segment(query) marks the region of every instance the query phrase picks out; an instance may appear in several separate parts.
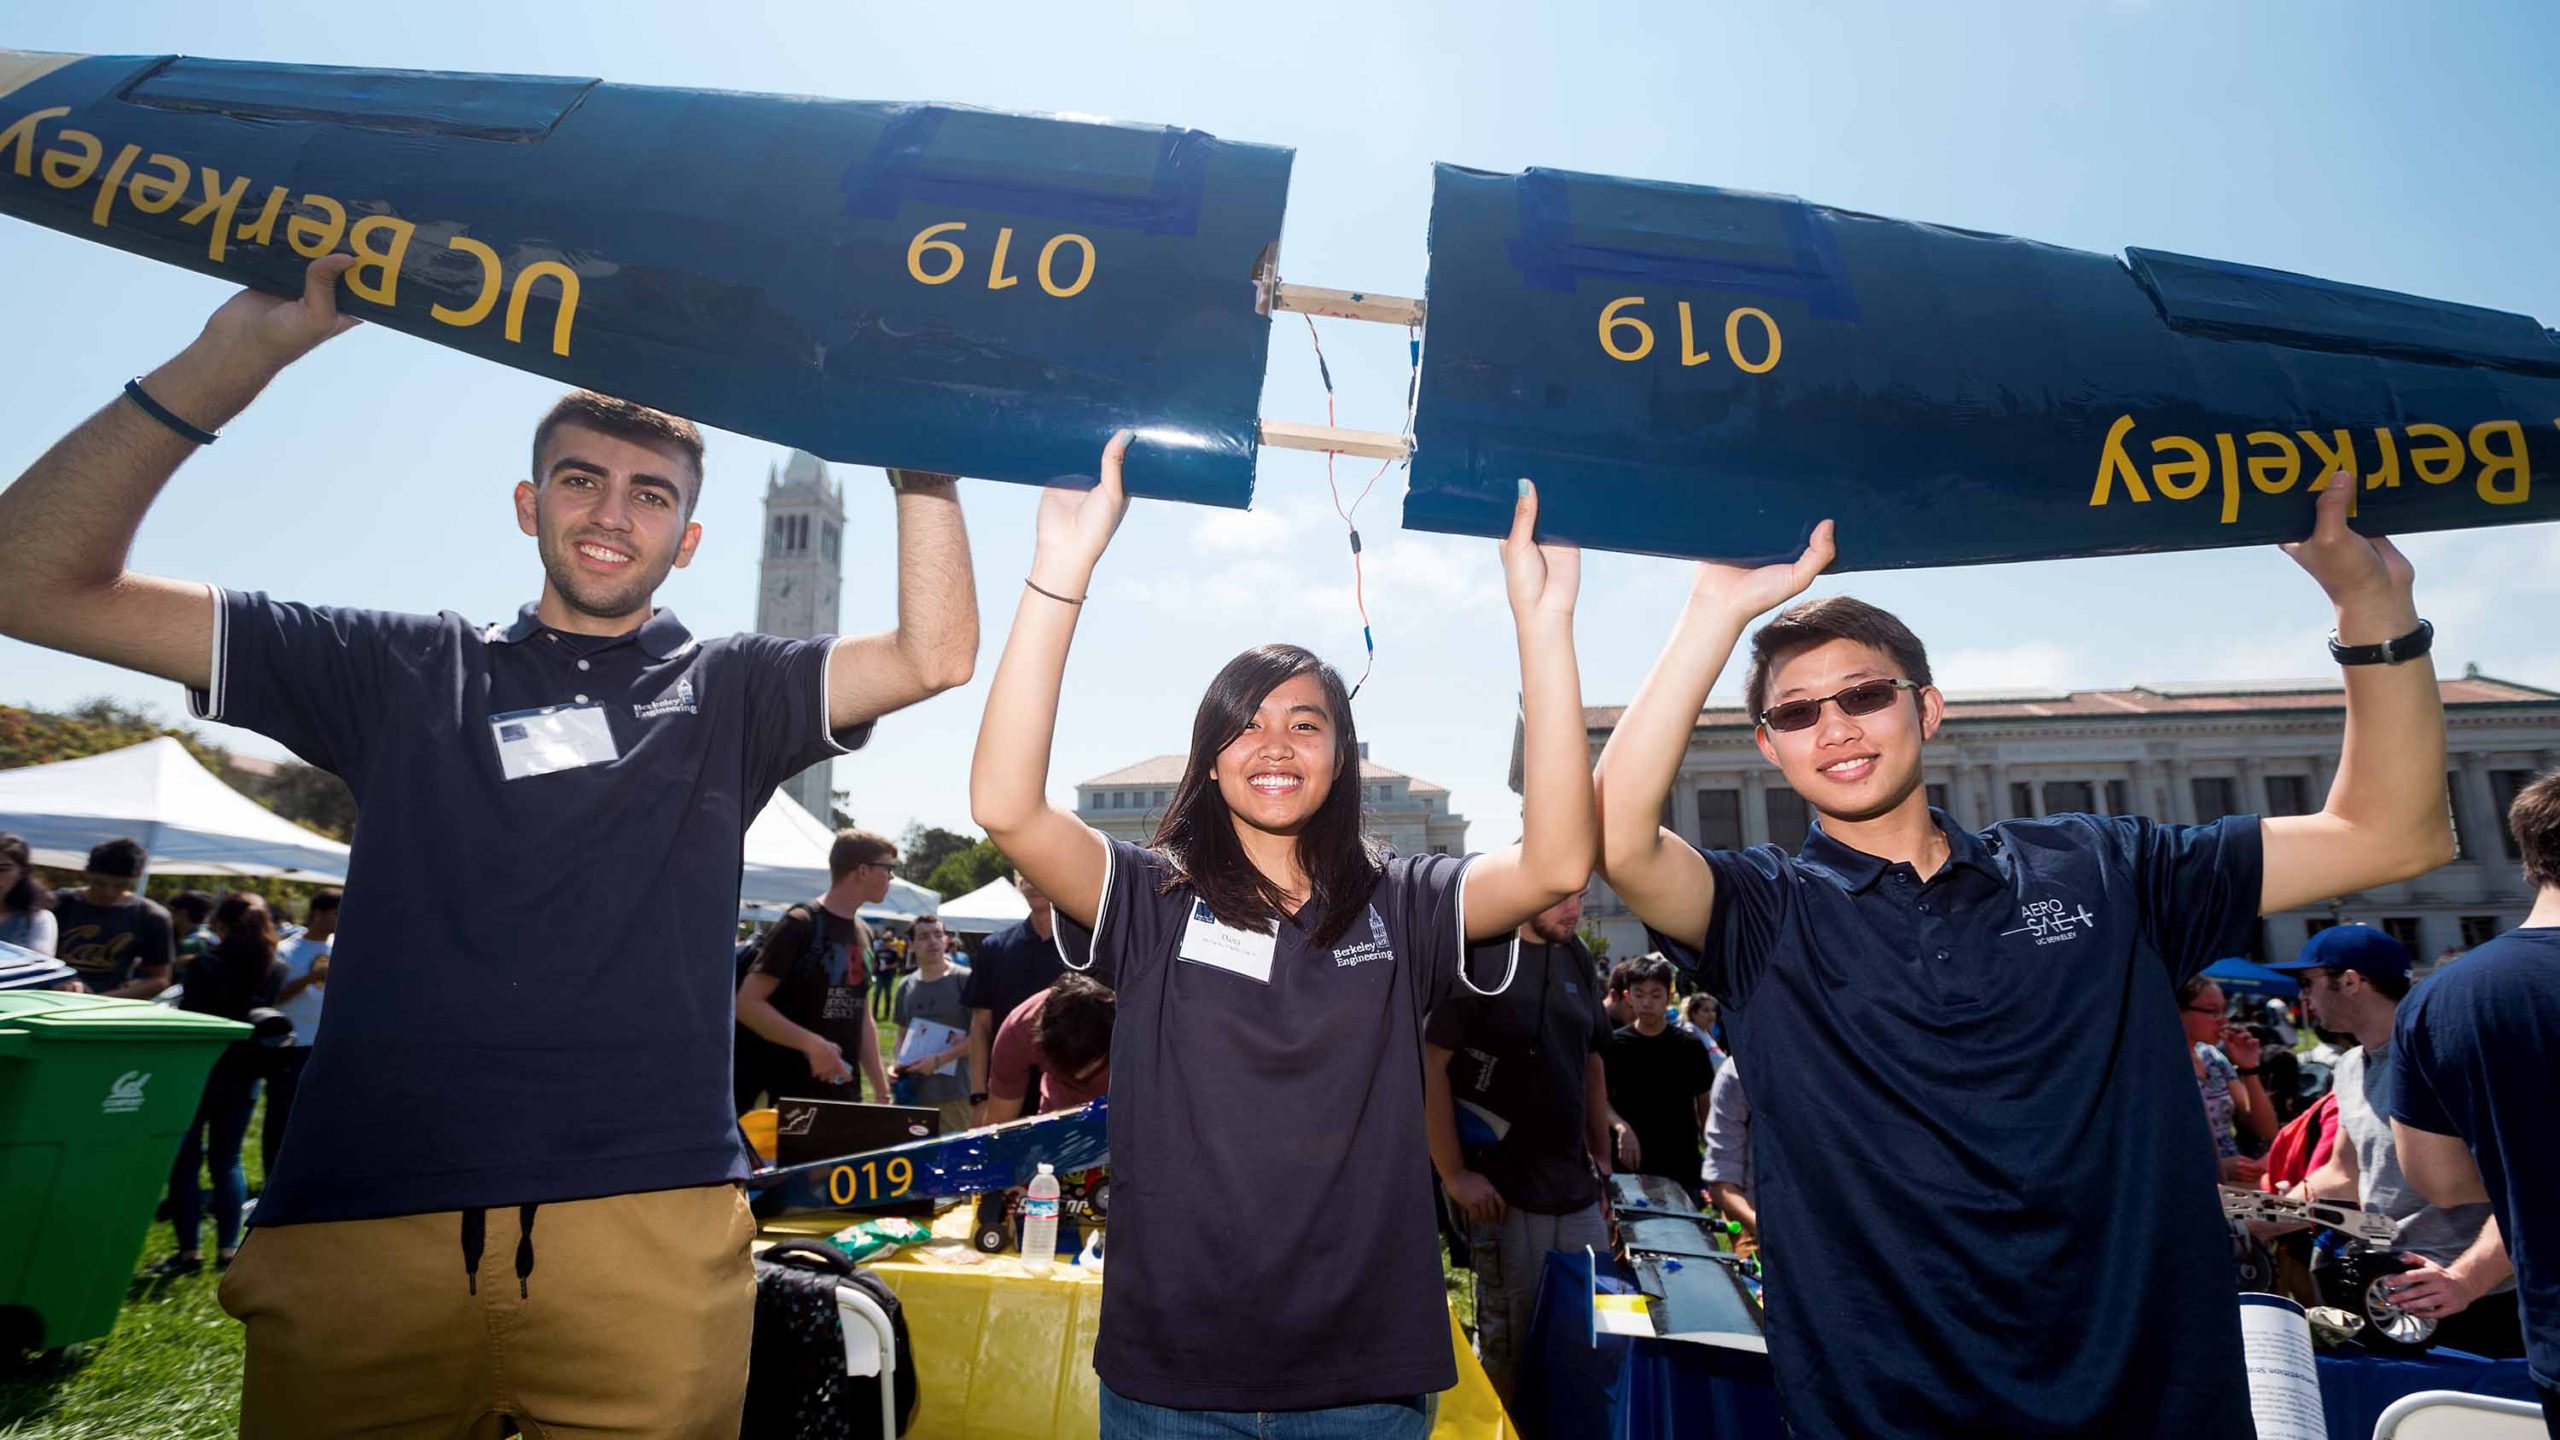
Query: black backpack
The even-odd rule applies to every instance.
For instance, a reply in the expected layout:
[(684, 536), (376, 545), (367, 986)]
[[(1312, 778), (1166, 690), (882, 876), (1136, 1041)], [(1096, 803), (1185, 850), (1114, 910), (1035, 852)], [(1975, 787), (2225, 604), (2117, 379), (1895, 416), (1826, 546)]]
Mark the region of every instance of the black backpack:
[(740, 1435), (758, 1440), (894, 1440), (879, 1434), (881, 1376), (848, 1376), (836, 1292), (839, 1285), (852, 1285), (874, 1300), (889, 1317), (896, 1347), (893, 1383), (899, 1434), (911, 1423), (917, 1396), (916, 1369), (900, 1301), (887, 1284), (822, 1241), (788, 1240), (773, 1246), (756, 1259), (757, 1295), (749, 1377)]
[[(733, 1025), (733, 1100), (741, 1114), (760, 1092), (807, 1078), (808, 1064), (798, 1051), (769, 1041), (740, 1023)], [(776, 989), (776, 999), (792, 988), (824, 954), (828, 942), (827, 927), (815, 907), (803, 904), (790, 907), (786, 914), (803, 916), (810, 925), (811, 941)], [(732, 994), (743, 984), (771, 930), (737, 947)]]

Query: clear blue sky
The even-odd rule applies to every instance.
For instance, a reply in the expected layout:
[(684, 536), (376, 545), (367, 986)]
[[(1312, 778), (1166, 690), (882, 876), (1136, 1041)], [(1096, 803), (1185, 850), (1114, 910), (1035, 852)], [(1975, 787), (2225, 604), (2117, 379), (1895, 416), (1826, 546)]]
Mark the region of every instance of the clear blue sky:
[[(2560, 196), (2559, 10), (2549, 6), (2151, 3), (1921, 6), (1388, 4), (833, 5), (592, 3), (362, 7), (234, 2), (21, 9), (0, 36), (12, 48), (604, 76), (609, 80), (1094, 113), (1297, 147), (1283, 273), (1305, 283), (1420, 294), (1431, 161), (1504, 169), (1543, 165), (1732, 186), (2106, 251), (2145, 244), (2560, 318)], [(395, 333), (359, 329), (295, 371), (173, 484), (136, 546), (141, 568), (316, 601), (503, 617), (536, 591), (539, 568), (506, 508), (531, 426), (556, 387)], [(1214, 667), (1247, 644), (1288, 638), (1359, 669), (1347, 556), (1317, 458), (1267, 453), (1249, 516), (1142, 503), (1108, 559), (1072, 666), (1054, 787), (1182, 746), (1191, 710)], [(2273, 549), (1854, 577), (1839, 584), (1906, 615), (1952, 688), (2320, 674), (2327, 612), (2314, 586)], [(1393, 475), (1362, 511), (1380, 663), (1359, 713), (1378, 760), (1450, 786), (1479, 846), (1510, 839), (1518, 810), (1504, 783), (1516, 673), (1492, 543), (1400, 534)], [(0, 475), (13, 475), (122, 382), (179, 347), (226, 291), (211, 281), (0, 219)], [(2409, 545), (2444, 663), (2560, 687), (2560, 526), (2421, 537)], [(967, 758), (983, 682), (901, 718), (836, 775), (865, 824), (965, 823)], [(757, 505), (772, 445), (714, 434), (700, 558), (661, 593), (701, 633), (752, 623)], [(1586, 699), (1623, 702), (1649, 665), (1686, 583), (1680, 564), (1594, 556), (1580, 609)], [(1030, 490), (966, 486), (987, 619), (980, 674), (991, 672), (1029, 552)], [(176, 688), (0, 640), (0, 700), (55, 704), (105, 692), (184, 711)], [(1334, 323), (1326, 334), (1349, 425), (1394, 429), (1404, 392), (1402, 334)], [(851, 470), (847, 628), (887, 625), (892, 595), (884, 486)], [(1276, 332), (1265, 415), (1320, 420), (1322, 400), (1299, 321)], [(247, 752), (279, 753), (258, 738), (217, 730)]]

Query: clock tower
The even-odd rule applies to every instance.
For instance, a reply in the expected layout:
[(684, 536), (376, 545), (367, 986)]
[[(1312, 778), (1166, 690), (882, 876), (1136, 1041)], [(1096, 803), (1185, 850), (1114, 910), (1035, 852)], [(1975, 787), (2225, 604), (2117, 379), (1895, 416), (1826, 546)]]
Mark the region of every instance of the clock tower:
[[(830, 477), (825, 463), (805, 451), (793, 450), (784, 463), (768, 471), (756, 631), (790, 638), (838, 633), (844, 517), (841, 484)], [(823, 762), (786, 782), (783, 789), (822, 823), (831, 823), (832, 762)]]

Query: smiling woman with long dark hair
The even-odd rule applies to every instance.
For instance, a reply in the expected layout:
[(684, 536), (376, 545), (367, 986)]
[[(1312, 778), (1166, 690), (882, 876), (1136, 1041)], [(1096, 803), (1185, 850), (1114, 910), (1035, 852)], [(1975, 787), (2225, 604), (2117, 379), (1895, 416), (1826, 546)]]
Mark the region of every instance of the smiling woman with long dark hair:
[(1460, 984), (1499, 989), (1509, 974), (1469, 978), (1463, 967), (1469, 944), (1499, 938), (1586, 884), (1598, 835), (1571, 633), (1579, 554), (1534, 543), (1535, 493), (1526, 481), (1502, 556), (1522, 667), (1524, 842), (1478, 857), (1382, 855), (1363, 838), (1357, 732), (1340, 675), (1298, 646), (1260, 645), (1221, 667), (1195, 713), (1185, 773), (1150, 848), (1110, 841), (1046, 799), (1049, 758), (1067, 654), (1092, 574), (1124, 511), (1125, 432), (1106, 450), (1097, 487), (1044, 493), (1032, 571), (990, 693), (972, 774), (972, 813), (998, 846), (1055, 903), (1061, 952), (1118, 991), (1110, 1099), (1114, 1226), (1096, 1355), (1104, 1440), (1258, 1434), (1256, 1415), (1293, 1411), (1287, 1433), (1305, 1440), (1418, 1438), (1430, 1428), (1431, 1396), (1456, 1382), (1423, 1128), (1422, 1022), (1430, 1007)]

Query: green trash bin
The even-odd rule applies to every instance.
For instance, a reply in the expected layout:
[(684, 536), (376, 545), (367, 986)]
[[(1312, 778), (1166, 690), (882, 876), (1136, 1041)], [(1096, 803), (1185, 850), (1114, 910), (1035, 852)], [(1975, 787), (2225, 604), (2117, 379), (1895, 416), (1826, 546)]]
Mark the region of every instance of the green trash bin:
[(209, 1070), (227, 1045), (251, 1033), (245, 1024), (143, 1002), (52, 991), (0, 992), (0, 1345), (44, 1351), (111, 1333), (184, 1131), (193, 1118)]

